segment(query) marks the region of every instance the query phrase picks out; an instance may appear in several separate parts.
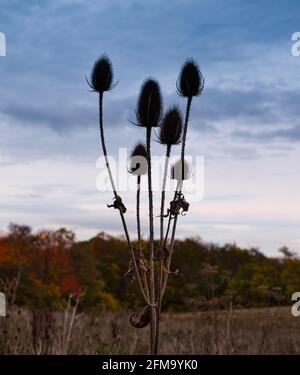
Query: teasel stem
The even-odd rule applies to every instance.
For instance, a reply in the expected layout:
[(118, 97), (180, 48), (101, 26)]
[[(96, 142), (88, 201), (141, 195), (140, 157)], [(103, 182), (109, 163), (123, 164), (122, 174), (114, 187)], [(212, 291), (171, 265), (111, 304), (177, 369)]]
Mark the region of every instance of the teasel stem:
[[(167, 258), (166, 271), (164, 274), (164, 257), (161, 258), (160, 265), (160, 271), (158, 279), (157, 314), (156, 330), (155, 353), (157, 353), (158, 348), (160, 315), (162, 299), (166, 289), (169, 273), (174, 246), (176, 230), (177, 226), (178, 214), (174, 217), (171, 240), (170, 251)], [(164, 239), (163, 236), (163, 218), (165, 194), (165, 188), (166, 178), (168, 166), (168, 161), (170, 154), (170, 146), (167, 149), (167, 156), (165, 164), (164, 177), (162, 190), (161, 211), (160, 224), (161, 222), (160, 233), (160, 250), (161, 254), (163, 253), (165, 248), (168, 237), (171, 224), (171, 212), (170, 214), (166, 234)], [(183, 134), (182, 140), (181, 159), (182, 169), (185, 166), (184, 161), (185, 151), (185, 147), (187, 131), (189, 116), (191, 107), (192, 97), (188, 97), (185, 118)], [(178, 181), (175, 193), (174, 194), (174, 201), (176, 197), (181, 195), (182, 185), (183, 181)], [(183, 169), (182, 171), (182, 178), (183, 176)]]
[[(169, 273), (168, 273), (172, 258), (176, 231), (177, 226), (178, 214), (174, 218), (170, 246), (170, 250), (167, 261), (167, 271), (165, 275), (162, 287), (160, 301), (160, 305), (164, 294), (167, 284)], [(187, 132), (188, 124), (190, 114), (192, 99), (191, 95), (187, 100), (186, 110), (185, 117), (183, 135), (182, 139), (181, 158), (181, 162), (182, 168), (184, 168), (185, 152), (185, 148)], [(174, 200), (177, 195), (181, 195), (183, 180), (182, 181), (178, 181), (176, 190), (174, 194)], [(165, 243), (167, 242), (169, 231), (169, 227), (171, 223), (171, 214), (169, 220), (168, 227), (165, 238)]]
[[(137, 175), (137, 186), (136, 205), (137, 227), (138, 243), (138, 248), (140, 257), (142, 254), (141, 234), (141, 230), (140, 213), (140, 189), (141, 179), (141, 175)], [(143, 280), (146, 295), (148, 300), (150, 301), (150, 296), (148, 283), (147, 279), (146, 272), (142, 270)]]
[(165, 197), (165, 193), (167, 174), (168, 170), (169, 160), (171, 149), (171, 145), (167, 145), (165, 161), (164, 170), (163, 181), (162, 188), (161, 201), (160, 220), (160, 251), (161, 255), (163, 255), (163, 251), (164, 231), (164, 215)]
[(187, 101), (185, 118), (183, 134), (182, 141), (181, 155), (181, 159), (182, 167), (184, 166), (185, 154), (185, 148), (187, 132), (189, 118), (190, 114), (192, 99), (192, 97), (188, 97)]
[(105, 159), (106, 166), (108, 173), (110, 181), (113, 191), (115, 198), (118, 196), (113, 178), (107, 154), (104, 132), (103, 117), (103, 92), (99, 92), (99, 116), (100, 132), (100, 136), (102, 148)]
[[(170, 248), (169, 255), (167, 259), (166, 269), (165, 276), (162, 284), (161, 291), (161, 295), (160, 304), (165, 292), (169, 275), (171, 263), (172, 258), (174, 249), (175, 238), (177, 223), (178, 218), (178, 214), (176, 214), (174, 218), (173, 226), (172, 231)], [(175, 197), (181, 193), (182, 186), (182, 182), (178, 181), (176, 190), (175, 195)]]
[(137, 188), (136, 205), (137, 225), (138, 243), (139, 250), (141, 251), (141, 232), (140, 215), (140, 191), (141, 175), (138, 175), (137, 178)]
[[(169, 233), (171, 224), (171, 217), (170, 215), (168, 221), (167, 230), (164, 238), (163, 247), (164, 248), (165, 248)], [(174, 195), (174, 200), (176, 196), (176, 192)]]
[[(108, 158), (107, 153), (104, 134), (103, 115), (103, 93), (102, 90), (99, 94), (99, 115), (100, 135), (101, 143), (107, 169), (114, 196), (117, 199), (118, 196), (111, 170)], [(127, 226), (123, 212), (119, 208), (119, 211), (124, 231), (126, 239), (132, 258), (136, 275), (141, 292), (143, 297), (148, 305), (152, 305), (151, 304), (145, 293), (143, 286), (138, 269), (138, 268), (133, 248), (131, 244), (130, 238)]]
[(161, 309), (161, 293), (163, 274), (163, 263), (164, 247), (165, 243), (164, 238), (164, 216), (165, 196), (166, 182), (170, 155), (171, 149), (171, 144), (167, 145), (165, 161), (162, 188), (161, 200), (160, 219), (160, 268), (158, 277), (157, 300), (157, 317), (156, 328), (155, 351), (156, 354), (158, 350), (159, 332), (160, 315)]
[[(181, 160), (182, 166), (184, 166), (185, 148), (186, 139), (187, 133), (188, 124), (190, 112), (192, 100), (192, 97), (188, 97), (187, 101), (185, 119), (184, 124), (184, 128), (182, 140), (181, 156)], [(169, 232), (170, 228), (171, 221), (171, 217), (169, 217), (168, 225), (164, 240), (164, 242), (163, 246), (165, 246), (168, 239)], [(176, 188), (176, 192), (175, 190), (173, 201), (175, 199), (177, 194), (182, 192)]]
[(146, 143), (148, 166), (148, 184), (149, 206), (149, 231), (150, 253), (150, 257), (149, 261), (150, 269), (150, 301), (152, 306), (151, 309), (151, 354), (154, 355), (155, 353), (154, 348), (155, 350), (156, 321), (156, 317), (157, 311), (155, 306), (155, 271), (154, 266), (155, 268), (154, 261), (154, 236), (153, 213), (153, 200), (152, 183), (151, 160), (151, 131), (152, 129), (149, 125), (146, 129)]

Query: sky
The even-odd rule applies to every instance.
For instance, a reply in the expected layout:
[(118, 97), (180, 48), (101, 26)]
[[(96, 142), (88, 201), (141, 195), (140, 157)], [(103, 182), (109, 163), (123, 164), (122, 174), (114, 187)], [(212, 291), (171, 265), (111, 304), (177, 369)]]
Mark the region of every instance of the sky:
[[(117, 235), (122, 233), (118, 214), (105, 207), (112, 199), (111, 193), (97, 190), (96, 182), (99, 171), (95, 164), (101, 153), (99, 141), (97, 95), (89, 90), (84, 76), (89, 76), (94, 62), (103, 53), (108, 54), (113, 63), (115, 80), (119, 82), (116, 88), (105, 96), (105, 127), (108, 151), (113, 156), (117, 156), (120, 147), (130, 149), (138, 139), (144, 139), (145, 131), (131, 124), (135, 119), (135, 108), (140, 86), (145, 78), (151, 76), (160, 82), (165, 108), (176, 103), (184, 112), (185, 100), (176, 94), (176, 82), (181, 65), (188, 56), (197, 60), (205, 79), (204, 94), (193, 100), (187, 144), (187, 154), (194, 158), (199, 155), (204, 156), (204, 195), (202, 201), (193, 201), (187, 215), (179, 220), (178, 237), (199, 236), (205, 241), (222, 244), (235, 241), (240, 246), (256, 247), (268, 255), (276, 255), (283, 245), (300, 254), (300, 163), (300, 80), (300, 58), (292, 55), (292, 34), (300, 30), (299, 14), (300, 4), (298, 0), (264, 0), (247, 2), (243, 0), (153, 0), (149, 1), (119, 0), (70, 0), (42, 1), (0, 0), (0, 29), (6, 36), (6, 56), (0, 58), (0, 230), (5, 231), (10, 222), (31, 225), (33, 229), (66, 227), (75, 231), (78, 239), (87, 239), (102, 230)], [(129, 191), (121, 194), (129, 209), (126, 215), (131, 233), (135, 236), (135, 193)], [(142, 196), (143, 237), (147, 238), (147, 198)], [(154, 152), (162, 155), (165, 151), (154, 142)], [(156, 193), (155, 215), (159, 214), (159, 197)]]

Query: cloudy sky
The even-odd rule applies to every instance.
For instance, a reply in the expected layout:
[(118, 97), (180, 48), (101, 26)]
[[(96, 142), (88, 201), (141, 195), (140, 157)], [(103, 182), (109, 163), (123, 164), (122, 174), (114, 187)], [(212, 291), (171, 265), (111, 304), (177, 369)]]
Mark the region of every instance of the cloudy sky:
[[(156, 0), (146, 1), (124, 0), (70, 0), (42, 1), (1, 0), (0, 31), (5, 33), (7, 40), (7, 56), (0, 59), (0, 229), (5, 230), (10, 222), (31, 225), (34, 229), (67, 226), (75, 231), (79, 239), (87, 238), (101, 230), (121, 234), (117, 212), (106, 209), (105, 204), (111, 200), (111, 194), (96, 190), (97, 167), (95, 162), (100, 154), (97, 119), (97, 95), (89, 91), (85, 79), (89, 75), (95, 59), (105, 51), (111, 57), (118, 86), (105, 97), (105, 116), (108, 147), (111, 155), (117, 155), (119, 147), (131, 147), (137, 139), (143, 139), (144, 131), (131, 124), (139, 88), (145, 77), (152, 76), (159, 80), (162, 88), (165, 109), (174, 102), (184, 109), (185, 101), (176, 94), (176, 81), (180, 67), (186, 57), (194, 57), (200, 65), (206, 84), (204, 95), (194, 100), (188, 138), (187, 153), (193, 157), (203, 155), (205, 160), (204, 199), (200, 202), (194, 202), (187, 216), (180, 219), (179, 236), (200, 236), (206, 241), (221, 243), (234, 241), (243, 246), (256, 246), (268, 254), (275, 254), (280, 246), (286, 245), (300, 253), (300, 80), (300, 58), (291, 55), (292, 34), (300, 30), (299, 17), (300, 5), (298, 0), (264, 0), (248, 2), (243, 0)], [(124, 192), (123, 197), (128, 204), (127, 216), (130, 228), (134, 234), (134, 192)], [(143, 202), (144, 225), (143, 232), (147, 238), (146, 198)], [(158, 154), (164, 151), (156, 145), (154, 149)]]

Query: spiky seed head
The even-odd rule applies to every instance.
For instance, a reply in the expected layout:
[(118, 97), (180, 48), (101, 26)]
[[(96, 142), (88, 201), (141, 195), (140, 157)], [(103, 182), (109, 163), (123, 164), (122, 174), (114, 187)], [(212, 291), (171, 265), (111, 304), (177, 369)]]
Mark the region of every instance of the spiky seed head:
[(147, 153), (145, 145), (141, 142), (138, 142), (134, 147), (131, 153), (130, 159), (130, 163), (129, 172), (130, 173), (134, 175), (143, 175), (147, 174), (148, 167), (147, 160)]
[(114, 88), (116, 84), (113, 84), (113, 71), (112, 64), (108, 56), (104, 54), (95, 62), (92, 72), (90, 82), (88, 82), (91, 88), (95, 91), (101, 93), (102, 92), (108, 91)]
[(162, 113), (162, 100), (160, 88), (159, 83), (153, 79), (149, 78), (143, 84), (141, 88), (137, 105), (136, 116), (138, 125), (144, 127), (157, 127), (161, 119)]
[(189, 179), (191, 173), (190, 168), (190, 166), (188, 162), (184, 160), (183, 164), (180, 158), (178, 161), (174, 163), (171, 167), (171, 178), (175, 180), (180, 181)]
[(168, 146), (175, 145), (181, 142), (182, 130), (182, 117), (179, 109), (177, 106), (173, 106), (168, 110), (164, 116), (161, 124), (158, 138), (160, 143)]
[(178, 94), (184, 97), (191, 97), (200, 95), (202, 93), (204, 86), (204, 79), (198, 65), (195, 60), (191, 59), (187, 59), (183, 65), (179, 76), (177, 82), (177, 88)]

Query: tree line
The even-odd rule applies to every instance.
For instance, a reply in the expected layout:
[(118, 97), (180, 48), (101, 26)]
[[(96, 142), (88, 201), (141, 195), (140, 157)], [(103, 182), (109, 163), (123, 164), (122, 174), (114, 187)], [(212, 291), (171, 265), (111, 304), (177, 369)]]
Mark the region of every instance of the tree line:
[[(141, 306), (142, 302), (132, 278), (130, 258), (125, 238), (114, 237), (102, 232), (87, 241), (77, 241), (73, 232), (64, 228), (52, 231), (42, 230), (34, 233), (29, 226), (10, 224), (7, 233), (0, 236), (0, 291), (5, 293), (10, 304), (29, 307), (59, 309), (63, 308), (71, 295), (81, 295), (80, 309), (90, 309), (103, 308), (113, 311), (124, 309), (133, 309)], [(226, 308), (230, 305), (237, 307), (260, 307), (290, 304), (292, 294), (300, 289), (300, 259), (286, 247), (279, 249), (281, 257), (267, 257), (258, 248), (242, 248), (234, 244), (219, 245), (203, 241), (198, 237), (175, 241), (174, 256), (170, 272), (170, 280), (164, 304), (164, 308), (176, 311), (188, 311)], [(147, 241), (142, 241), (143, 251), (147, 252)]]

